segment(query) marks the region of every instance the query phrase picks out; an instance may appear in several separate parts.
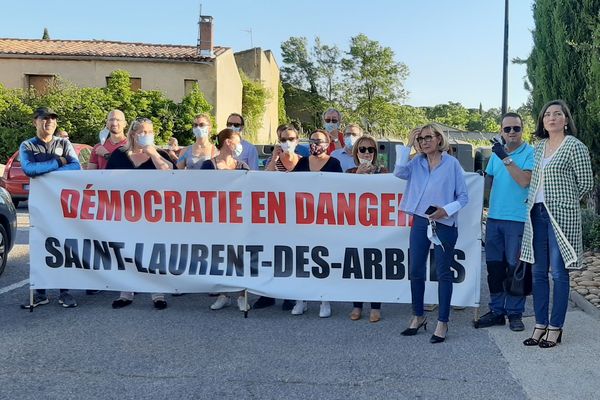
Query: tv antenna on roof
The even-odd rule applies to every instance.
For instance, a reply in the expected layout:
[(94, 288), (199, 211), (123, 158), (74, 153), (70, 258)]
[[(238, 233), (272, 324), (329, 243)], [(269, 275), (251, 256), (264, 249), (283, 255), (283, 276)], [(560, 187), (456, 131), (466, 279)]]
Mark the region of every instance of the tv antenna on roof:
[(242, 31), (249, 33), (250, 37), (251, 47), (254, 51), (254, 62), (255, 68), (258, 64), (257, 59), (257, 51), (254, 47), (253, 42), (253, 33), (252, 28), (248, 28), (246, 29), (242, 29)]

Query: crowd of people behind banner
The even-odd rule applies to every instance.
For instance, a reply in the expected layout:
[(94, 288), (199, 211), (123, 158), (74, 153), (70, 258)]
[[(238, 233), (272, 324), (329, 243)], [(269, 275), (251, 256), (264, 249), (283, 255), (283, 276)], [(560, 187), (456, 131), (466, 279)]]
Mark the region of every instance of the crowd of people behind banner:
[[(568, 304), (569, 284), (568, 270), (581, 268), (582, 241), (580, 199), (592, 189), (593, 177), (588, 149), (575, 136), (577, 132), (569, 108), (562, 100), (554, 100), (544, 106), (537, 121), (535, 148), (523, 141), (523, 124), (520, 115), (511, 112), (502, 116), (500, 134), (494, 138), (491, 157), (485, 172), (491, 188), (485, 245), (490, 297), (489, 311), (475, 322), (479, 328), (505, 324), (508, 318), (510, 330), (522, 332), (525, 297), (511, 295), (506, 286), (520, 262), (532, 263), (535, 326), (531, 337), (524, 341), (525, 346), (553, 347), (560, 342)], [(439, 125), (432, 123), (414, 129), (410, 132), (407, 145), (396, 145), (396, 163), (392, 173), (407, 183), (400, 209), (414, 217), (410, 232), (409, 261), (413, 315), (408, 327), (400, 334), (411, 337), (427, 326), (424, 303), (426, 267), (430, 246), (434, 247), (439, 309), (436, 327), (430, 339), (431, 343), (444, 342), (447, 334), (453, 283), (452, 260), (458, 234), (457, 215), (469, 200), (463, 170), (457, 159), (448, 154), (449, 140)], [(225, 129), (211, 136), (212, 118), (207, 114), (196, 115), (192, 129), (195, 140), (192, 145), (182, 148), (172, 139), (167, 150), (155, 146), (152, 120), (141, 117), (131, 122), (125, 135), (127, 122), (123, 112), (114, 109), (108, 115), (105, 128), (93, 150), (86, 169), (156, 169), (259, 170), (257, 149), (243, 137), (245, 123), (242, 115), (234, 113), (228, 117)], [(378, 164), (378, 142), (354, 123), (341, 128), (342, 119), (339, 110), (329, 109), (323, 113), (323, 129), (317, 129), (310, 135), (308, 148), (299, 145), (299, 132), (291, 125), (283, 125), (277, 128), (278, 142), (265, 166), (265, 171), (282, 172), (308, 171), (365, 174), (389, 173), (388, 169)], [(33, 178), (53, 171), (82, 169), (78, 159), (65, 131), (55, 136), (58, 115), (50, 108), (38, 108), (32, 118), (38, 134), (20, 145), (20, 158), (25, 174)], [(285, 299), (282, 308), (300, 316), (307, 310), (307, 301)], [(45, 289), (37, 289), (31, 301), (21, 307), (28, 309), (50, 303)], [(111, 307), (121, 308), (132, 304), (134, 292), (121, 292)], [(77, 307), (77, 303), (67, 289), (61, 289), (58, 301), (65, 308)], [(231, 299), (227, 293), (219, 293), (210, 308), (216, 311), (230, 304)], [(163, 310), (167, 305), (164, 293), (152, 293), (153, 306)], [(257, 309), (273, 306), (276, 300), (262, 295), (252, 306)], [(370, 322), (379, 322), (381, 303), (371, 303)], [(350, 317), (353, 321), (361, 318), (363, 304), (355, 301)], [(319, 317), (331, 316), (331, 305), (324, 300), (320, 305)], [(240, 311), (247, 311), (249, 306), (243, 293), (238, 293), (237, 304)], [(553, 280), (552, 306), (550, 310), (549, 270)]]

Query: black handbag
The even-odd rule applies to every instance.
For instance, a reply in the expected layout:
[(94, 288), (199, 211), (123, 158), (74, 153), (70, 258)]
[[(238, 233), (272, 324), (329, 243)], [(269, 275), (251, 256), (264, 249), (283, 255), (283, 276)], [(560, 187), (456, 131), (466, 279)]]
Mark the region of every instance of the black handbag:
[(531, 295), (532, 291), (532, 264), (522, 261), (520, 261), (517, 267), (516, 267), (512, 276), (507, 277), (505, 284), (506, 291), (510, 294), (514, 296), (527, 296)]

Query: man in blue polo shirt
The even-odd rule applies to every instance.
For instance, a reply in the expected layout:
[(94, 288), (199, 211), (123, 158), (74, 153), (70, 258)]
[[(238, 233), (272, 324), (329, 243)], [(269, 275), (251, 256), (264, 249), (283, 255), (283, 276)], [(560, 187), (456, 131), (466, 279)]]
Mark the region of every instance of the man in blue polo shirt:
[(507, 113), (502, 116), (501, 135), (506, 144), (495, 141), (492, 149), (493, 153), (486, 169), (486, 175), (491, 181), (491, 191), (486, 229), (485, 249), (490, 295), (489, 312), (481, 317), (474, 325), (479, 328), (505, 324), (508, 316), (510, 329), (514, 331), (522, 331), (524, 327), (522, 319), (525, 303), (525, 297), (513, 296), (506, 292), (504, 283), (507, 277), (511, 276), (518, 264), (526, 214), (526, 202), (533, 165), (533, 148), (522, 140), (522, 118), (517, 113)]

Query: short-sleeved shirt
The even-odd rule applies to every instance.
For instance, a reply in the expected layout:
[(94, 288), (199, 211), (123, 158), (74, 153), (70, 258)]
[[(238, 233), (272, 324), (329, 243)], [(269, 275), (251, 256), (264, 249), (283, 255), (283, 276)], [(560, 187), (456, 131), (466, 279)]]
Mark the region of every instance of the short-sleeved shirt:
[[(338, 130), (338, 141), (340, 144), (342, 149), (345, 145), (344, 136), (343, 132)], [(327, 154), (330, 155), (336, 150), (336, 142), (332, 141), (331, 141), (327, 150)]]
[[(189, 146), (182, 156), (179, 158), (178, 162), (185, 161), (185, 169), (201, 169), (202, 165), (206, 160), (210, 160), (212, 157), (209, 155), (195, 156), (192, 151), (193, 146)], [(214, 147), (213, 152), (214, 154)]]
[[(90, 156), (89, 163), (92, 163), (96, 165), (98, 169), (105, 169), (108, 162), (108, 158), (100, 157), (96, 152), (98, 147), (102, 146), (100, 143), (99, 143), (94, 146)], [(121, 141), (117, 143), (114, 143), (109, 139), (106, 140), (103, 146), (108, 151), (109, 155), (113, 153), (117, 149), (128, 143), (126, 138)]]
[[(513, 179), (503, 162), (493, 153), (486, 169), (486, 174), (493, 176), (493, 180), (489, 203), (489, 207), (488, 218), (521, 222), (526, 222), (526, 201), (529, 188), (523, 188)], [(533, 170), (534, 155), (534, 148), (526, 143), (524, 143), (509, 155), (517, 167), (525, 171), (529, 171)]]
[(346, 148), (340, 148), (342, 149), (337, 149), (331, 153), (331, 156), (339, 160), (343, 171), (347, 171), (348, 169), (356, 167), (356, 164), (354, 158), (351, 153), (347, 153)]
[[(203, 162), (200, 169), (215, 170), (217, 170), (217, 162), (215, 158), (213, 158)], [(244, 162), (239, 160), (236, 160), (236, 165), (235, 169), (238, 170), (250, 170), (249, 166)]]

